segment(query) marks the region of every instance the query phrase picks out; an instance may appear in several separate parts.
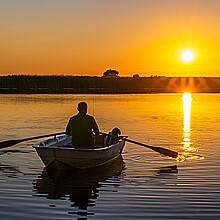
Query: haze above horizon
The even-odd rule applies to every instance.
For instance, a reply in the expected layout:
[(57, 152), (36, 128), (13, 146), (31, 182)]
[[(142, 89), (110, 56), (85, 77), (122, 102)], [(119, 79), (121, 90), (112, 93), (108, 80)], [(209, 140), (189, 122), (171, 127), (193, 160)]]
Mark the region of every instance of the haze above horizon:
[[(86, 0), (58, 1), (40, 0), (36, 1), (22, 0), (17, 1), (9, 0), (0, 0), (0, 25), (1, 29), (0, 44), (0, 75), (17, 74), (32, 74), (47, 75), (52, 74), (101, 76), (108, 69), (115, 69), (119, 71), (121, 76), (131, 76), (136, 73), (142, 76), (156, 75), (173, 76), (220, 76), (219, 58), (220, 44), (219, 13), (220, 1), (210, 0), (165, 0), (114, 0), (110, 1), (104, 0)], [(181, 58), (184, 51), (190, 51), (194, 55), (190, 62), (184, 62)]]

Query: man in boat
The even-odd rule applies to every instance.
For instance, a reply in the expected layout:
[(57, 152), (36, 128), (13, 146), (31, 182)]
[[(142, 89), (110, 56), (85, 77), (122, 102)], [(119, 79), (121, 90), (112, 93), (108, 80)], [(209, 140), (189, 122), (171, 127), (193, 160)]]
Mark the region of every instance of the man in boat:
[(68, 135), (72, 135), (72, 143), (74, 147), (79, 148), (89, 148), (93, 146), (94, 146), (94, 134), (99, 136), (99, 128), (93, 116), (88, 115), (87, 112), (87, 103), (85, 102), (82, 102), (78, 103), (78, 114), (70, 118), (66, 128), (66, 134)]

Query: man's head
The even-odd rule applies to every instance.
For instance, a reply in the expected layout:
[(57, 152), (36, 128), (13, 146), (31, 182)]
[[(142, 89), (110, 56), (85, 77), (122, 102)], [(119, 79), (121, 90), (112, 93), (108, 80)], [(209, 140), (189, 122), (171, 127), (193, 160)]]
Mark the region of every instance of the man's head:
[(85, 102), (82, 102), (78, 103), (78, 108), (77, 108), (79, 112), (87, 113), (87, 103)]

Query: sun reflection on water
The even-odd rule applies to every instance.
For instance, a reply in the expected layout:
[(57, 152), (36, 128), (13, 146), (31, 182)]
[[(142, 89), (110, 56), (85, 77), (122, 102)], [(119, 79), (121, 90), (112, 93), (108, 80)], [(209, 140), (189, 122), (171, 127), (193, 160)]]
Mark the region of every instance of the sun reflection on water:
[(184, 115), (183, 126), (183, 143), (182, 141), (183, 146), (182, 149), (189, 152), (193, 152), (197, 151), (197, 149), (193, 147), (192, 148), (192, 143), (190, 138), (191, 134), (190, 124), (191, 114), (191, 104), (192, 100), (191, 93), (184, 93), (182, 97), (183, 103), (183, 111)]
[(182, 162), (180, 161), (189, 160), (199, 160), (204, 159), (204, 157), (200, 155), (196, 155), (190, 154), (198, 151), (198, 150), (193, 144), (191, 141), (191, 130), (190, 126), (191, 116), (191, 106), (192, 100), (191, 93), (184, 93), (182, 97), (183, 103), (183, 111), (184, 115), (183, 126), (183, 137), (182, 146), (181, 148), (185, 151), (183, 152), (178, 154), (177, 161)]

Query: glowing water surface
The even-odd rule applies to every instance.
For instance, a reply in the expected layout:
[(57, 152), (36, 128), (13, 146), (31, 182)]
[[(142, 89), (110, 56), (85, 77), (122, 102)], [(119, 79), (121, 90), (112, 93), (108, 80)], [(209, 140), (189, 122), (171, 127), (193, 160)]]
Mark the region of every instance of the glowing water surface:
[[(0, 119), (1, 123), (0, 141), (27, 137), (63, 131), (70, 116), (76, 113), (76, 106), (79, 101), (87, 101), (89, 105), (89, 114), (94, 115), (102, 131), (107, 132), (116, 126), (120, 127), (124, 135), (128, 135), (131, 139), (151, 145), (163, 147), (186, 154), (187, 159), (181, 162), (171, 158), (165, 157), (152, 150), (127, 142), (121, 158), (117, 159), (113, 164), (95, 169), (71, 173), (65, 172), (48, 174), (32, 146), (41, 140), (35, 140), (19, 144), (10, 148), (0, 149), (0, 219), (110, 219), (220, 219), (220, 186), (219, 163), (220, 150), (219, 145), (220, 123), (220, 94), (190, 94), (186, 95), (180, 94), (148, 94), (146, 95), (0, 95)], [(195, 155), (202, 156), (197, 158)]]
[[(196, 159), (194, 160), (204, 159), (204, 156), (195, 154), (195, 151), (196, 153), (198, 150), (198, 148), (192, 143), (190, 138), (191, 132), (190, 124), (191, 118), (191, 106), (192, 100), (191, 93), (184, 93), (182, 97), (183, 103), (183, 112), (184, 116), (183, 123), (183, 143), (182, 141), (183, 146), (181, 147), (184, 151), (179, 153), (178, 158), (177, 156), (177, 161), (181, 162), (187, 159), (189, 160)], [(194, 153), (194, 154), (190, 154), (193, 153)]]

